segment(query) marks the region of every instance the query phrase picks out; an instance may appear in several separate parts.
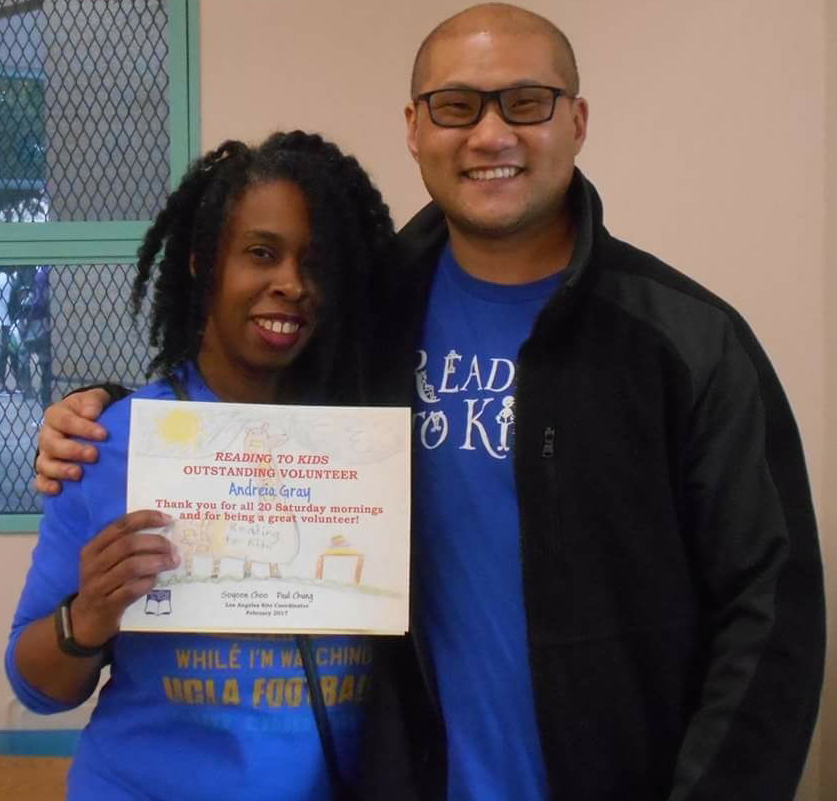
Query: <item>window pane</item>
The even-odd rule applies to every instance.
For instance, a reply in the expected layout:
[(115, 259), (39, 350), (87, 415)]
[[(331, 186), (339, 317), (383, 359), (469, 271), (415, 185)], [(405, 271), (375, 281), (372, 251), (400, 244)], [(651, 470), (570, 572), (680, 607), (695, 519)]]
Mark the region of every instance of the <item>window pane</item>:
[(27, 3), (0, 15), (0, 219), (7, 221), (98, 221), (151, 219), (161, 207), (169, 177), (168, 90), (168, 16), (165, 3), (160, 0), (129, 2), (46, 0), (38, 4)]
[(97, 265), (0, 267), (0, 433), (0, 512), (21, 514), (39, 512), (37, 497), (31, 487), (33, 458), (38, 425), (45, 406), (73, 388), (90, 383), (113, 381), (131, 387), (145, 384), (145, 370), (153, 355), (147, 344), (147, 309), (134, 321), (129, 309), (130, 289), (135, 269), (131, 265)]

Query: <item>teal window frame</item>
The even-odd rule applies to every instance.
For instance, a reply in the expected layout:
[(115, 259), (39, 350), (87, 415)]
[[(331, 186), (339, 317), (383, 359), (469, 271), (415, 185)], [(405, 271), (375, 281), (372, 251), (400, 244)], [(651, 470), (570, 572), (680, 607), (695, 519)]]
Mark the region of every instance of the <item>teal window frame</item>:
[[(123, 221), (18, 223), (0, 223), (0, 266), (38, 265), (52, 262), (64, 265), (130, 263), (135, 260), (138, 247), (151, 220)], [(171, 185), (175, 186), (190, 164), (200, 153), (199, 0), (168, 0), (169, 20), (169, 120)], [(37, 531), (42, 516), (38, 514), (0, 514), (0, 534), (30, 534)]]

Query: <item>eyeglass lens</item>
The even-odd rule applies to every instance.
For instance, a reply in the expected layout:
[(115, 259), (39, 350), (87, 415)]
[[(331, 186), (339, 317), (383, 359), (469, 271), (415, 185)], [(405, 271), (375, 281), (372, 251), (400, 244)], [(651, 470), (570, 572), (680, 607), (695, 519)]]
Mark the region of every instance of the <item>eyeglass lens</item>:
[[(532, 87), (511, 87), (499, 91), (499, 102), (502, 116), (508, 123), (531, 124), (546, 121), (551, 117), (554, 109), (555, 97), (553, 90), (547, 87), (530, 86)], [(480, 91), (471, 89), (450, 89), (433, 92), (428, 99), (429, 108), (433, 119), (438, 125), (458, 126), (472, 124), (479, 118), (482, 108), (484, 95)]]

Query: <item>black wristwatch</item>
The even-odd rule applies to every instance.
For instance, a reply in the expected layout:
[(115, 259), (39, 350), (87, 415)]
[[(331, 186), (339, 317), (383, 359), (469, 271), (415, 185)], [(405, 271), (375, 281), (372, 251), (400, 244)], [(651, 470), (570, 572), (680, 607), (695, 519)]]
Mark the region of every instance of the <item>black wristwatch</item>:
[(55, 611), (54, 616), (58, 645), (62, 652), (73, 657), (91, 657), (104, 654), (109, 643), (93, 647), (81, 645), (74, 640), (70, 611), (70, 605), (77, 596), (77, 591), (64, 599)]

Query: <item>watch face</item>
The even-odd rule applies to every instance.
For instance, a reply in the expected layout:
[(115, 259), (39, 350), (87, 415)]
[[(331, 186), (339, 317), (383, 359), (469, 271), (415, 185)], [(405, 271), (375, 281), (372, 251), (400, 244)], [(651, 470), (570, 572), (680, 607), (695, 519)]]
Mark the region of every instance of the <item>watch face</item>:
[(72, 633), (69, 603), (64, 601), (58, 608), (58, 612), (60, 616), (61, 629), (62, 633), (62, 638), (66, 640), (72, 639)]

